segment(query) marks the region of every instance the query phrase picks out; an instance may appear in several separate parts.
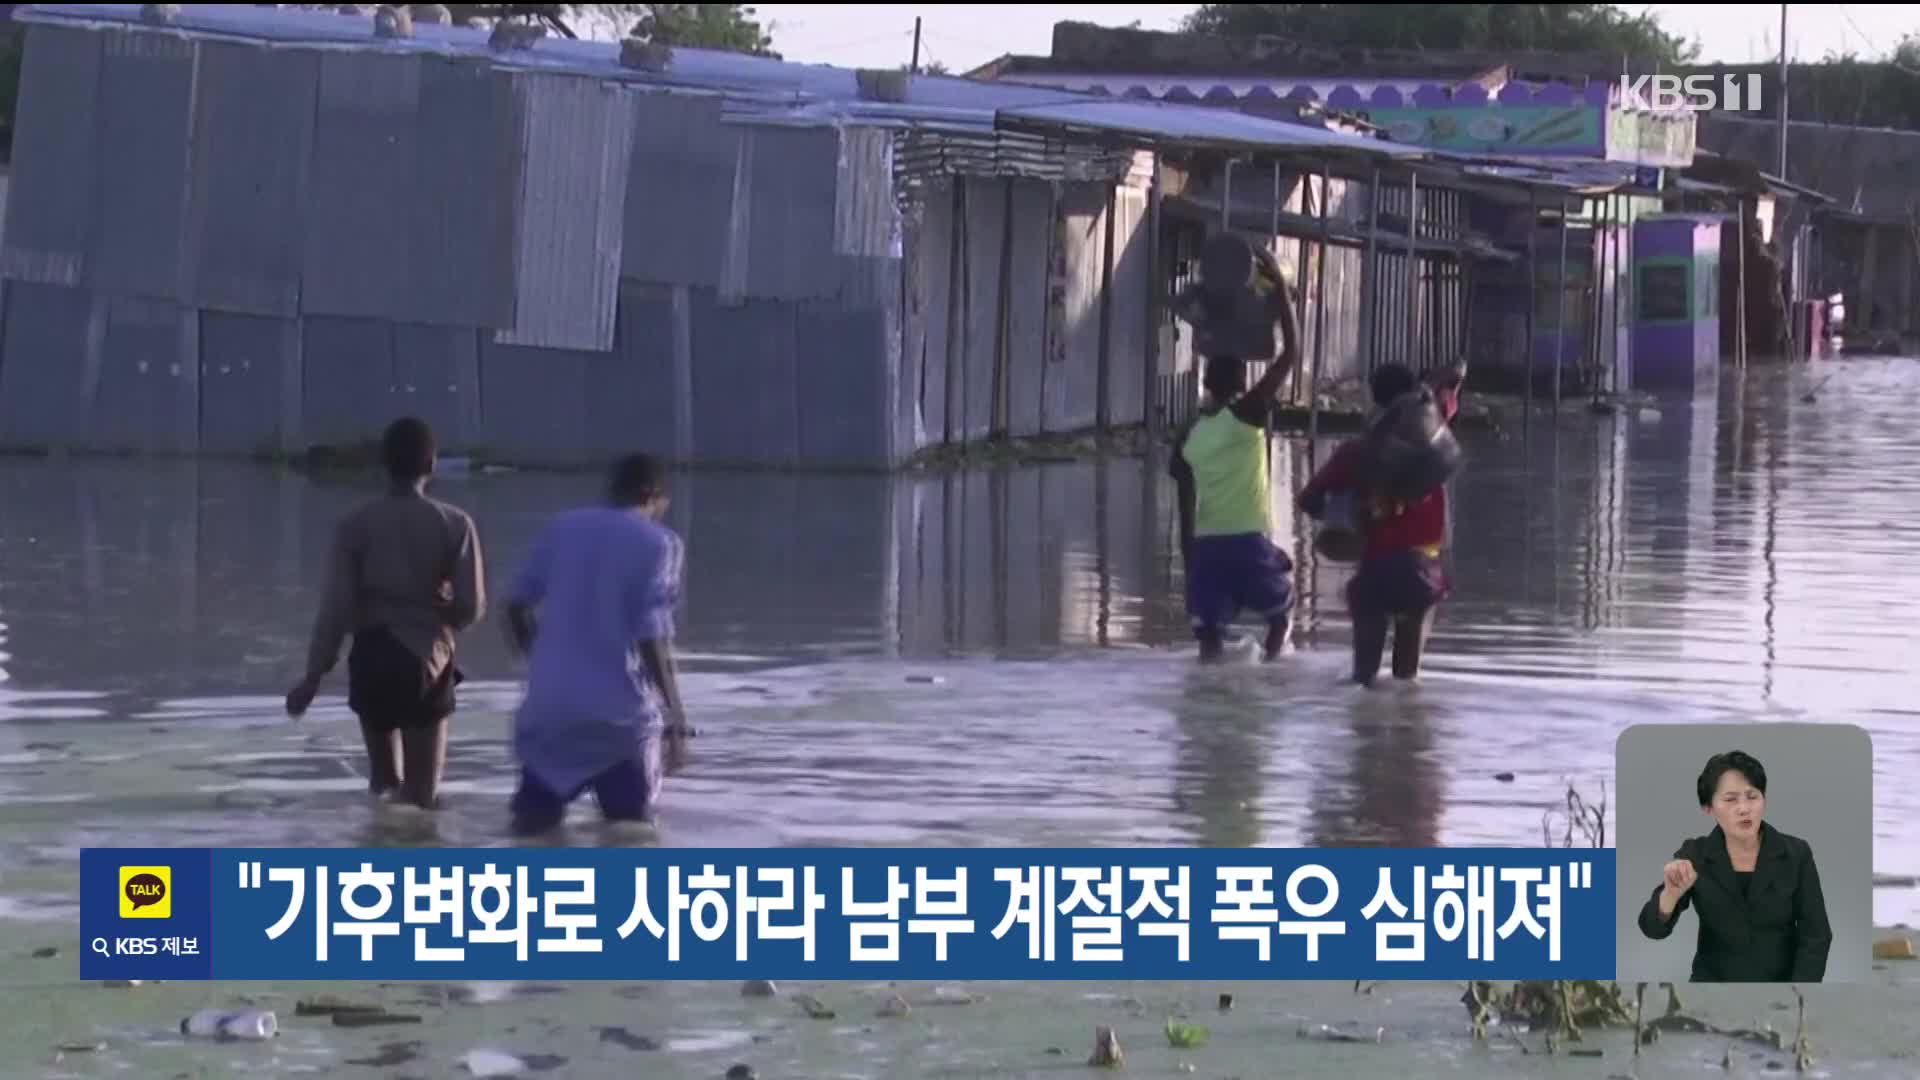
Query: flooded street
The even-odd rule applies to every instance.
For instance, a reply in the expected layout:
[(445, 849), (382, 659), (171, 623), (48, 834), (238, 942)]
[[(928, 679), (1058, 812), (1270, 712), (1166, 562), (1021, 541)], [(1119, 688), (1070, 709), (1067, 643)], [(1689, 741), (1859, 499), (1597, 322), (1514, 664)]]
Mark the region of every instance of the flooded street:
[[(695, 474), (678, 478), (671, 522), (689, 542), (681, 643), (689, 708), (701, 730), (690, 769), (670, 781), (659, 842), (674, 845), (1530, 845), (1569, 784), (1598, 797), (1621, 729), (1636, 722), (1848, 721), (1874, 737), (1877, 876), (1920, 876), (1920, 732), (1911, 613), (1920, 609), (1919, 361), (1870, 358), (1754, 375), (1708, 398), (1635, 415), (1511, 418), (1503, 436), (1463, 432), (1472, 459), (1454, 488), (1453, 600), (1442, 612), (1423, 683), (1371, 694), (1346, 686), (1345, 568), (1317, 565), (1290, 512), (1280, 520), (1301, 569), (1301, 653), (1278, 665), (1196, 671), (1183, 618), (1172, 484), (1155, 465), (1125, 458), (898, 477)], [(863, 1001), (830, 1026), (740, 1000), (733, 986), (646, 984), (446, 1010), (422, 1030), (352, 1033), (290, 1026), (273, 1049), (184, 1047), (171, 1027), (192, 1008), (274, 988), (179, 986), (112, 992), (72, 981), (78, 846), (505, 844), (509, 714), (518, 692), (496, 617), (466, 639), (464, 694), (448, 759), (448, 809), (432, 823), (369, 807), (340, 672), (303, 722), (287, 721), (279, 697), (298, 672), (327, 531), (369, 478), (315, 480), (283, 469), (212, 463), (0, 460), (0, 1001), (12, 1075), (106, 1075), (113, 1060), (190, 1075), (455, 1075), (451, 1056), (486, 1039), (571, 1056), (580, 1076), (647, 1064), (647, 1076), (718, 1076), (760, 1044), (761, 1076), (1000, 1076), (1078, 1072), (1096, 1023), (1144, 1008), (1128, 1047), (1134, 1074), (1172, 1075), (1175, 1060), (1156, 1031), (1166, 1008), (1212, 1008), (1214, 987), (996, 987), (979, 1007), (917, 1010), (913, 1035), (863, 1033), (885, 991), (834, 983), (815, 992)], [(1400, 1050), (1298, 1043), (1297, 1075), (1404, 1075), (1495, 1074), (1535, 1074), (1515, 1052), (1473, 1050), (1456, 988), (1397, 987), (1352, 1000), (1344, 984), (1240, 988), (1250, 1007), (1223, 1019), (1202, 1075), (1262, 1069), (1259, 1047), (1297, 1025), (1379, 1017)], [(435, 487), (478, 519), (496, 600), (547, 513), (597, 495), (598, 476), (517, 472), (468, 476), (452, 469)], [(1920, 998), (1912, 964), (1875, 975), (1898, 989), (1824, 987), (1808, 993), (1830, 1075), (1883, 1075)], [(719, 1044), (636, 1058), (592, 1034), (618, 1014), (634, 1029), (722, 1032)], [(1780, 1022), (1782, 991), (1694, 995), (1732, 1023)], [(1723, 1043), (1663, 1046), (1641, 1077), (1718, 1067)], [(374, 1046), (431, 1039), (427, 1060), (382, 1071), (343, 1063)], [(1875, 924), (1920, 923), (1920, 890), (1876, 888)], [(1301, 440), (1275, 445), (1281, 498), (1304, 481), (1314, 456)], [(1573, 1076), (1620, 1072), (1631, 1041), (1620, 1036), (1602, 1061), (1558, 1063)], [(109, 1050), (46, 1066), (59, 1040), (99, 1038)], [(1063, 1002), (1057, 1030), (1032, 1012), (1033, 994)], [(598, 842), (582, 805), (573, 842)]]

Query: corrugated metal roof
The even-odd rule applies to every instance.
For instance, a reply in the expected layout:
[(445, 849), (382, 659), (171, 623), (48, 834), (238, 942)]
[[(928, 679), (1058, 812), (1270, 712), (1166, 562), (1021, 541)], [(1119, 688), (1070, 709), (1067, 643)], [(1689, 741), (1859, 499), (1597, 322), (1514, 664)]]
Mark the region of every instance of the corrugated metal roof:
[[(500, 66), (741, 95), (759, 95), (763, 106), (800, 104), (809, 101), (860, 103), (856, 70), (711, 50), (675, 48), (668, 70), (656, 74), (620, 65), (618, 41), (543, 39), (530, 48), (503, 52), (490, 48), (488, 30), (416, 22), (412, 39), (375, 39), (372, 16), (345, 16), (333, 11), (247, 5), (184, 4), (171, 27), (143, 23), (139, 4), (39, 4), (22, 6), (16, 17), (21, 20), (99, 25), (132, 23), (147, 25), (155, 31), (236, 38), (315, 48), (339, 47), (394, 53), (425, 53), (487, 59)], [(1082, 99), (1083, 95), (1046, 88), (925, 75), (909, 80), (906, 106), (961, 111), (972, 123), (990, 122), (991, 110), (1010, 106)]]
[(1383, 159), (1415, 160), (1426, 155), (1422, 150), (1302, 124), (1292, 124), (1231, 111), (1169, 105), (1154, 102), (1080, 98), (1072, 101), (1002, 108), (997, 111), (996, 127), (1040, 133), (1107, 133), (1152, 142), (1174, 142), (1190, 145), (1203, 144), (1242, 152), (1313, 151), (1350, 154)]

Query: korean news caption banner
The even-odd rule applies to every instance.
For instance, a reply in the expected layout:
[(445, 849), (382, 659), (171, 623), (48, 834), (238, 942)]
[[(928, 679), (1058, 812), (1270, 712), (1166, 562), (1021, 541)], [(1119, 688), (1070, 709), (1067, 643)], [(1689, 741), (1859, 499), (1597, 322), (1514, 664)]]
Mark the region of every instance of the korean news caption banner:
[(81, 854), (81, 979), (193, 980), (984, 979), (1610, 979), (1614, 968), (1614, 852), (1543, 849), (599, 849), (84, 849)]

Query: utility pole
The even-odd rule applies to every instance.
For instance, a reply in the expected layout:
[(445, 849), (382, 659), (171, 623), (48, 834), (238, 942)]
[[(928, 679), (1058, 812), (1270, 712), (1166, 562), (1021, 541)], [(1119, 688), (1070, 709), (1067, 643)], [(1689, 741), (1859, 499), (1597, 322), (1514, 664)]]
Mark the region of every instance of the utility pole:
[(912, 55), (910, 66), (910, 73), (917, 75), (921, 48), (921, 36), (922, 20), (920, 16), (915, 16)]
[(1787, 90), (1788, 70), (1787, 27), (1788, 5), (1783, 3), (1780, 7), (1780, 35), (1778, 87), (1777, 91), (1778, 137), (1778, 166), (1777, 175), (1787, 180), (1788, 164), (1787, 146), (1788, 124), (1788, 101)]

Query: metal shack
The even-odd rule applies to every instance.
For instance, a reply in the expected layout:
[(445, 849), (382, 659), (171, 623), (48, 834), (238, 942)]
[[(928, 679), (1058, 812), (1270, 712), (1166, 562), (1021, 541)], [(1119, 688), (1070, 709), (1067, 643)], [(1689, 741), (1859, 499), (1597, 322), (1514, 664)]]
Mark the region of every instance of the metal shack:
[[(402, 412), (429, 418), (452, 450), (529, 463), (583, 464), (636, 448), (707, 465), (893, 468), (929, 446), (1151, 420), (1155, 344), (1148, 317), (1161, 290), (1148, 225), (1154, 147), (1179, 143), (1178, 106), (1120, 124), (1079, 112), (1085, 96), (1057, 90), (830, 68), (690, 49), (652, 57), (607, 41), (496, 41), (484, 30), (420, 23), (396, 37), (377, 34), (373, 17), (250, 5), (25, 5), (15, 14), (28, 28), (0, 273), (6, 309), (0, 339), (0, 447), (252, 455), (366, 441)], [(1381, 142), (1243, 116), (1226, 141), (1232, 151), (1394, 156)]]

